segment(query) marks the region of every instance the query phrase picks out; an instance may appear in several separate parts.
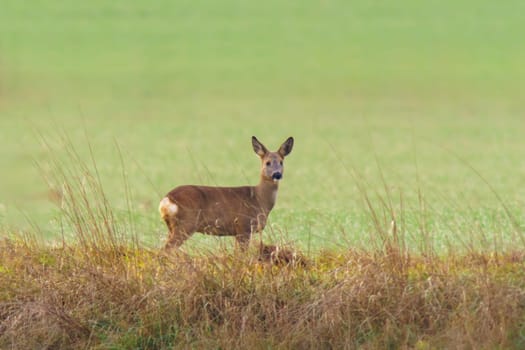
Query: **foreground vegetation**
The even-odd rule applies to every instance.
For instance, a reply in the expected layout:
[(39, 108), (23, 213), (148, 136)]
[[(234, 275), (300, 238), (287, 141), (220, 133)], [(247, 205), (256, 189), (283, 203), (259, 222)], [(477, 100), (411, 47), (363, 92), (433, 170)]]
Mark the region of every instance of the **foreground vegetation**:
[(523, 348), (525, 344), (525, 257), (523, 253), (490, 254), (468, 254), (460, 256), (428, 257), (402, 253), (396, 247), (374, 252), (349, 250), (337, 255), (327, 252), (306, 261), (279, 265), (257, 259), (257, 253), (246, 256), (226, 253), (189, 256), (181, 253), (168, 256), (139, 247), (125, 247), (110, 241), (69, 244), (52, 249), (26, 240), (3, 240), (0, 244), (0, 347), (16, 349), (43, 348), (212, 348), (244, 349), (283, 348), (396, 348), (405, 347), (421, 349), (444, 348)]

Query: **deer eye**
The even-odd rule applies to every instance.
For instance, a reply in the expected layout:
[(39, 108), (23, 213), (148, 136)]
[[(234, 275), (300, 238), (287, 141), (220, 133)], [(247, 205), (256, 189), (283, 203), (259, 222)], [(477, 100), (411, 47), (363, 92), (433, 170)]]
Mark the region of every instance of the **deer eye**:
[(282, 166), (283, 165), (283, 161), (280, 161), (280, 165)]
[(271, 164), (270, 160), (269, 162), (268, 160), (266, 163), (266, 166), (270, 166)]

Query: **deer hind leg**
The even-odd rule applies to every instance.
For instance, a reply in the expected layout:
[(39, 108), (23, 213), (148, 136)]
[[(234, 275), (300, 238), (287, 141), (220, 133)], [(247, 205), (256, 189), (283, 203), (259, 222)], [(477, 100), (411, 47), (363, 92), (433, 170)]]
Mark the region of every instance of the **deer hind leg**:
[(164, 197), (161, 201), (159, 205), (159, 211), (162, 218), (165, 221), (169, 231), (167, 241), (165, 245), (165, 249), (168, 250), (174, 247), (180, 247), (186, 239), (190, 237), (193, 232), (187, 228), (180, 224), (179, 220), (177, 219), (177, 215), (179, 208), (176, 204), (171, 201), (168, 197)]
[(187, 230), (183, 225), (179, 225), (175, 217), (165, 218), (165, 220), (169, 230), (168, 238), (165, 246), (165, 250), (169, 250), (173, 248), (177, 248), (181, 246), (184, 242), (186, 240), (191, 236), (193, 232), (191, 230)]

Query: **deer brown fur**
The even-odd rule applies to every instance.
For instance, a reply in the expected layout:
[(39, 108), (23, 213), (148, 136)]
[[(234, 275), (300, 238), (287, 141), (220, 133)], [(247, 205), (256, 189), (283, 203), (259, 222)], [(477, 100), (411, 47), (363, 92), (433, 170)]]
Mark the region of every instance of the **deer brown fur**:
[(292, 150), (294, 141), (292, 137), (288, 138), (276, 152), (271, 152), (253, 135), (252, 144), (255, 153), (261, 158), (261, 171), (259, 184), (255, 186), (229, 187), (219, 187), (186, 185), (177, 187), (168, 193), (160, 202), (159, 209), (162, 219), (166, 222), (169, 232), (165, 248), (168, 249), (179, 246), (195, 232), (223, 236), (234, 236), (242, 249), (246, 249), (248, 245), (252, 234), (263, 230), (270, 212), (274, 206), (278, 189), (278, 184), (283, 174), (283, 160)]

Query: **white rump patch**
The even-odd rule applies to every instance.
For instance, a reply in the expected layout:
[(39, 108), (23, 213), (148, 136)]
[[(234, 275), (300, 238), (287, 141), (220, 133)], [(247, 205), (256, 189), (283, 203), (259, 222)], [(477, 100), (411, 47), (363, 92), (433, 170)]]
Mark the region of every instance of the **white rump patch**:
[(167, 216), (172, 216), (176, 214), (178, 210), (178, 206), (174, 203), (167, 197), (164, 197), (160, 202), (159, 207), (159, 211), (162, 218), (166, 217)]

